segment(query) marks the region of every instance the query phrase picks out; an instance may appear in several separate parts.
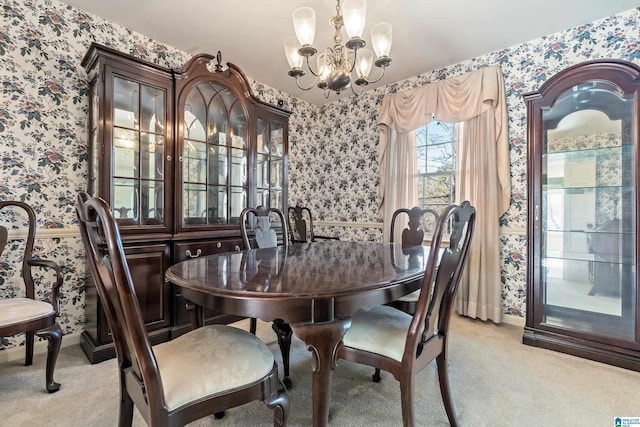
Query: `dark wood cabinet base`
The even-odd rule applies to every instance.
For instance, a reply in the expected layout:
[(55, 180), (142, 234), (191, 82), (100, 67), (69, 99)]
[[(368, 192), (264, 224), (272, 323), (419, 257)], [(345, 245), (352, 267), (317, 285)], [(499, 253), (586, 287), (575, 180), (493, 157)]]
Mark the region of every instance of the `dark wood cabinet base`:
[(555, 351), (619, 367), (636, 371), (640, 371), (640, 353), (638, 350), (626, 349), (620, 347), (610, 346), (599, 342), (586, 340), (575, 338), (562, 334), (526, 327), (524, 327), (523, 344)]
[[(86, 331), (81, 334), (80, 345), (83, 351), (89, 360), (91, 364), (100, 363), (115, 357), (115, 349), (112, 342), (97, 344), (90, 335)], [(153, 345), (168, 341), (184, 334), (191, 330), (191, 324), (185, 323), (176, 326), (164, 328), (156, 331), (149, 332), (149, 336), (152, 344)], [(223, 314), (206, 319), (205, 324), (229, 324), (243, 319), (243, 317)]]
[[(115, 349), (112, 342), (97, 344), (86, 331), (81, 334), (80, 345), (91, 364), (100, 363), (115, 357)], [(167, 327), (159, 330), (149, 332), (149, 337), (152, 345), (158, 344), (167, 341), (171, 338), (171, 328)]]

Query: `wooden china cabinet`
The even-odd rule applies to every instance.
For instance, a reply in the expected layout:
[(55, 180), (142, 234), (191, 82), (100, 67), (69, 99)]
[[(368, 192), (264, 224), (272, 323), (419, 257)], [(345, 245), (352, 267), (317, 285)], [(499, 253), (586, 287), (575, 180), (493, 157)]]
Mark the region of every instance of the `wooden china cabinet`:
[[(279, 208), (286, 212), (287, 188), (288, 111), (259, 101), (253, 96), (247, 79), (239, 68), (232, 64), (222, 65), (220, 56), (201, 54), (194, 57), (179, 69), (168, 69), (94, 43), (81, 62), (89, 76), (89, 171), (88, 192), (103, 198), (109, 203), (117, 220), (135, 288), (152, 343), (167, 341), (189, 330), (189, 315), (179, 291), (164, 281), (164, 272), (171, 264), (188, 258), (242, 249), (239, 227), (240, 213), (244, 207), (262, 205)], [(86, 306), (86, 324), (81, 341), (82, 348), (94, 364), (115, 356), (106, 319), (91, 279), (87, 273)], [(237, 318), (218, 313), (206, 313), (209, 323), (227, 323)]]
[(640, 139), (640, 66), (620, 60), (598, 60), (575, 65), (555, 75), (541, 86), (539, 92), (525, 95), (528, 111), (528, 163), (529, 195), (527, 314), (523, 342), (630, 369), (640, 371), (640, 300), (638, 268), (640, 237), (638, 233), (638, 150)]

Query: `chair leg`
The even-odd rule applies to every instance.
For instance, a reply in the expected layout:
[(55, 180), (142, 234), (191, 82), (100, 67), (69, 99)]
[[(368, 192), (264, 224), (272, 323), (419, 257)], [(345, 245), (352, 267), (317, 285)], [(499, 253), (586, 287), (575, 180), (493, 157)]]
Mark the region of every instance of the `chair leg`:
[(287, 388), (291, 388), (292, 384), (290, 377), (289, 367), (290, 365), (289, 361), (291, 342), (293, 332), (289, 324), (280, 319), (275, 319), (272, 324), (272, 328), (276, 333), (282, 357), (284, 374), (283, 383)]
[(405, 376), (402, 376), (400, 380), (401, 398), (402, 418), (404, 427), (414, 427), (414, 410), (413, 406), (414, 384), (414, 377), (411, 373)]
[(32, 365), (33, 360), (34, 346), (34, 333), (35, 332), (31, 331), (25, 333), (25, 366), (29, 366)]
[(255, 318), (250, 318), (250, 326), (249, 331), (254, 335), (256, 334), (257, 326), (257, 319)]
[(286, 389), (282, 382), (279, 382), (277, 390), (272, 393), (265, 401), (265, 402), (270, 409), (274, 409), (274, 427), (286, 427), (287, 425), (290, 409), (289, 401)]
[(62, 332), (58, 323), (57, 322), (49, 327), (41, 330), (37, 332), (37, 336), (47, 339), (48, 343), (47, 359), (46, 364), (46, 387), (49, 393), (57, 392), (61, 385), (53, 380), (53, 376), (56, 362), (61, 344)]
[(204, 326), (204, 312), (202, 307), (188, 301), (185, 305), (186, 310), (190, 313), (190, 323), (192, 330), (194, 330), (200, 327)]
[(449, 384), (448, 373), (448, 365), (444, 351), (436, 359), (438, 374), (440, 389), (445, 409), (451, 426), (456, 427), (459, 425), (457, 418)]
[(120, 399), (119, 414), (118, 427), (131, 427), (132, 425), (134, 409), (134, 403), (132, 399), (128, 393), (125, 387), (125, 375), (121, 370), (120, 377)]
[(375, 368), (374, 374), (372, 376), (372, 381), (376, 383), (380, 382), (381, 380), (381, 372), (380, 368)]

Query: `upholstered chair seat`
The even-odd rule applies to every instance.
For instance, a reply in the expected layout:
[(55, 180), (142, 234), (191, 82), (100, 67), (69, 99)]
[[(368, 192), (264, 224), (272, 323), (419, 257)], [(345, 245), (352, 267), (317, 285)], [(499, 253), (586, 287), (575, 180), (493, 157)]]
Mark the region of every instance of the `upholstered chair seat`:
[(398, 361), (402, 361), (409, 326), (412, 320), (413, 316), (389, 306), (378, 306), (368, 311), (360, 310), (352, 317), (352, 325), (343, 338), (343, 342), (345, 346), (385, 356)]
[(274, 356), (270, 349), (254, 335), (246, 331), (224, 325), (212, 325), (196, 329), (171, 341), (159, 344), (153, 347), (163, 386), (165, 401), (169, 411), (203, 398), (261, 381), (274, 367)]
[(420, 295), (420, 291), (418, 290), (399, 298), (396, 301), (404, 303), (407, 303), (415, 305), (418, 301)]
[(0, 299), (0, 326), (7, 326), (24, 323), (46, 318), (56, 313), (54, 308), (50, 303), (28, 298), (14, 298), (10, 299)]

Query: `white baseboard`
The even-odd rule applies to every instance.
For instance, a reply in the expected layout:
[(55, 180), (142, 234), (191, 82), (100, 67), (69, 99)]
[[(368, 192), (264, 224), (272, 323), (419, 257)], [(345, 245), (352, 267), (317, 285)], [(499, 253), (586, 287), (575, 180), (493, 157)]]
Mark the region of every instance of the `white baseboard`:
[(521, 327), (524, 327), (525, 323), (525, 319), (526, 318), (517, 316), (509, 315), (504, 315), (503, 318), (503, 323), (504, 323)]
[[(6, 350), (0, 351), (0, 363), (12, 362), (18, 360), (24, 360), (25, 354), (25, 348), (23, 344), (22, 346), (14, 347)], [(80, 344), (80, 338), (81, 332), (78, 332), (62, 336), (61, 348), (72, 346)], [(34, 355), (39, 354), (46, 354), (47, 350), (47, 345), (48, 343), (46, 339), (38, 339), (37, 336), (34, 346)]]

